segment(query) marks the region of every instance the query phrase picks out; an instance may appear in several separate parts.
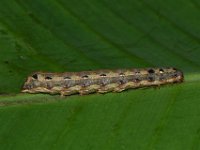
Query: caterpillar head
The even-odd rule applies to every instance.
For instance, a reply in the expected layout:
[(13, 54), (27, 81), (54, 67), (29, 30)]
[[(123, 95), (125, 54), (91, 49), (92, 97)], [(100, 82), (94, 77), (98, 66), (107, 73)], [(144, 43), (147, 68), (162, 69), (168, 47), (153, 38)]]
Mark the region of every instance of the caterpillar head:
[(34, 73), (27, 78), (24, 84), (21, 92), (33, 93), (44, 92), (49, 92), (49, 89), (47, 87), (48, 84), (47, 83), (52, 79), (50, 75), (46, 76), (45, 73), (40, 72), (36, 72)]

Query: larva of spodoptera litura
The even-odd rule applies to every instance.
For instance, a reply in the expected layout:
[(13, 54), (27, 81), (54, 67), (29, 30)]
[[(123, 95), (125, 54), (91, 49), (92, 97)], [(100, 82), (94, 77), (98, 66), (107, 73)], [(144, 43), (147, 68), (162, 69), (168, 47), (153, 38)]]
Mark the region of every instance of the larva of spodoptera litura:
[(134, 89), (143, 87), (154, 86), (158, 86), (166, 84), (179, 83), (183, 82), (184, 77), (182, 72), (180, 70), (170, 67), (172, 68), (155, 68), (133, 69), (128, 69), (106, 70), (88, 71), (76, 72), (54, 73), (36, 72), (29, 76), (26, 81), (23, 87), (22, 92), (33, 93), (44, 93), (55, 94), (59, 93), (63, 96), (66, 95), (70, 95), (78, 93), (82, 95), (93, 93), (120, 92), (129, 89), (133, 88)]

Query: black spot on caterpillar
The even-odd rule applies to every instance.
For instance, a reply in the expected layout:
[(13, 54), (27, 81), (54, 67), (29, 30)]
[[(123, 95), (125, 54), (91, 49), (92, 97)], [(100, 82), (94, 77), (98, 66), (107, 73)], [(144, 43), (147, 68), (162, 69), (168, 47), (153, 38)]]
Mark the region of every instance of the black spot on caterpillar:
[(115, 92), (120, 92), (129, 89), (152, 86), (158, 86), (166, 84), (181, 83), (184, 79), (183, 73), (179, 70), (174, 68), (145, 68), (143, 69), (128, 69), (106, 70), (76, 72), (54, 73), (36, 72), (32, 74), (32, 75), (28, 77), (23, 87), (22, 92), (33, 93), (47, 93), (54, 94), (59, 93), (62, 95), (69, 95), (78, 93), (82, 95), (84, 94), (88, 94), (96, 92), (98, 93)]

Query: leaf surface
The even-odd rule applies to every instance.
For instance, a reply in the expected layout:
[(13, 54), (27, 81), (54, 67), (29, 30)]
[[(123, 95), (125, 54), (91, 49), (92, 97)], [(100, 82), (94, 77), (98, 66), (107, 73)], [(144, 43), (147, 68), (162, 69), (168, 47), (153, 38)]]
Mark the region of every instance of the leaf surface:
[[(79, 149), (83, 150), (94, 149), (104, 150), (117, 149), (161, 149), (165, 150), (199, 149), (200, 127), (200, 96), (199, 92), (200, 86), (200, 33), (200, 3), (196, 0), (170, 0), (166, 1), (140, 0), (127, 1), (105, 0), (100, 1), (96, 0), (69, 1), (63, 0), (15, 0), (11, 1), (1, 0), (0, 5), (0, 121), (0, 149), (5, 150), (9, 149), (50, 150), (67, 149), (74, 150)], [(45, 94), (20, 94), (20, 90), (27, 76), (34, 71), (46, 71), (53, 72), (76, 71), (103, 69), (152, 67), (165, 67), (170, 66), (181, 69), (185, 75), (185, 83), (176, 85), (127, 91), (120, 93), (97, 94), (84, 96), (77, 95), (61, 98), (57, 95), (53, 96)]]

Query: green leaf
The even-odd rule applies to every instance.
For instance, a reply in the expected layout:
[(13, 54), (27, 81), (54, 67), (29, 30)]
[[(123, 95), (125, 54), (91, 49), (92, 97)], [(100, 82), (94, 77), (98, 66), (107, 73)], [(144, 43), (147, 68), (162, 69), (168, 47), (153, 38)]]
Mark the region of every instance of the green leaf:
[[(0, 7), (0, 125), (0, 149), (6, 150), (11, 149), (48, 150), (79, 149), (83, 150), (96, 149), (102, 150), (119, 149), (168, 149), (172, 150), (193, 149), (199, 149), (200, 127), (200, 96), (199, 92), (200, 86), (200, 18), (200, 2), (196, 0), (170, 0), (166, 1), (156, 0), (134, 0), (130, 1), (116, 0), (80, 0), (0, 0)], [(130, 90), (120, 93), (96, 94), (84, 96), (75, 95), (62, 98), (57, 95), (53, 96), (46, 94), (21, 94), (20, 90), (27, 76), (34, 71), (46, 71), (53, 72), (76, 71), (103, 69), (153, 67), (164, 67), (171, 66), (181, 69), (185, 75), (185, 83), (176, 85), (170, 85), (158, 88), (151, 88), (135, 90)]]

